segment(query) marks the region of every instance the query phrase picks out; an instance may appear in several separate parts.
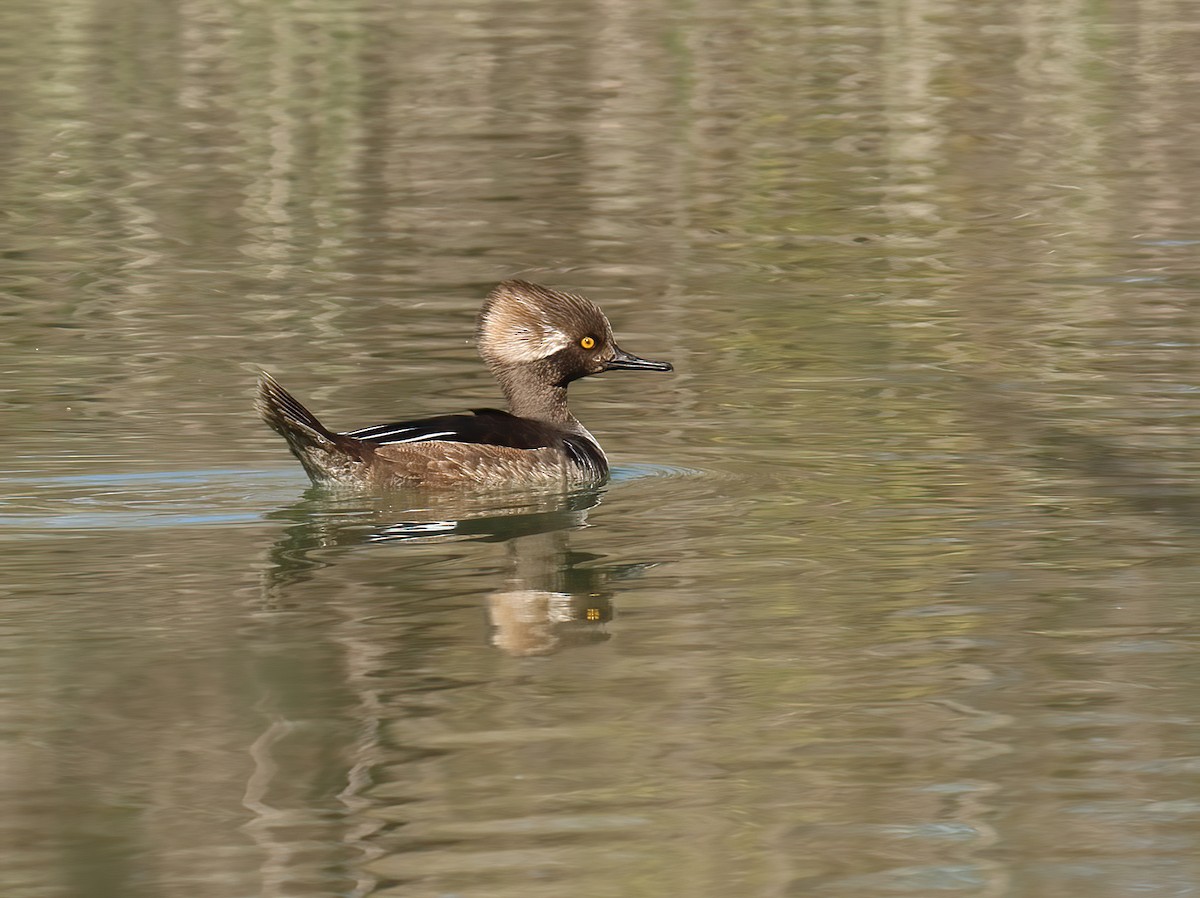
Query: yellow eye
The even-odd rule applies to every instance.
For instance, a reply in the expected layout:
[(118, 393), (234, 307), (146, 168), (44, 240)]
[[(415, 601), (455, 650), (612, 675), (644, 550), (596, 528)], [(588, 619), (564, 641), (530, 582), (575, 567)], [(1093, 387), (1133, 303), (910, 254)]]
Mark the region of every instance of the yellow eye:
[(594, 349), (595, 341), (591, 336), (586, 336), (580, 340), (580, 346), (586, 350)]

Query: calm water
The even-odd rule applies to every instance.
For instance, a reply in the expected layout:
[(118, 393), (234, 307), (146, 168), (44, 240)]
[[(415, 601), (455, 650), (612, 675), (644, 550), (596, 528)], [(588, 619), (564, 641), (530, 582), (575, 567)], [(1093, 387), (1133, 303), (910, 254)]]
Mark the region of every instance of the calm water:
[[(1183, 896), (1200, 894), (1200, 17), (1193, 2), (854, 0), (771, 4), (639, 2), (90, 2), (6, 3), (0, 41), (0, 683), (0, 892), (7, 898), (354, 896)], [(490, 285), (514, 274), (587, 293), (603, 304), (627, 350), (676, 363), (674, 376), (615, 375), (576, 385), (572, 402), (617, 466), (605, 490), (568, 495), (334, 497), (318, 493), (250, 408), (255, 371), (265, 366), (340, 429), (498, 401), (470, 341), (474, 313)]]

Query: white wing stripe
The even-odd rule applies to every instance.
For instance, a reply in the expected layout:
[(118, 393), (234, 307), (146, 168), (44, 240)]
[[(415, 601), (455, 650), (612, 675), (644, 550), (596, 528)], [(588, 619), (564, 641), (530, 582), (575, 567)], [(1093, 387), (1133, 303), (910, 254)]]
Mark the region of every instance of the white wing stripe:
[(411, 426), (403, 427), (395, 427), (388, 425), (377, 425), (343, 433), (342, 435), (360, 439), (368, 439), (381, 436), (389, 436), (407, 432), (414, 430), (415, 428)]
[(432, 440), (442, 437), (455, 435), (455, 431), (445, 431), (418, 435), (401, 439), (391, 439), (390, 437), (376, 438), (371, 438), (372, 442), (389, 443), (405, 443)]

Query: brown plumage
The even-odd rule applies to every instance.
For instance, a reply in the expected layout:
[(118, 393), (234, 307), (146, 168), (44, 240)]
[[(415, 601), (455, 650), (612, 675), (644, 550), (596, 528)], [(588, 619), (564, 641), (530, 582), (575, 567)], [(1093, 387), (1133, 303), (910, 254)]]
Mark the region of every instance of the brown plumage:
[(671, 371), (670, 363), (643, 360), (624, 352), (616, 345), (609, 322), (597, 306), (585, 298), (517, 280), (503, 282), (490, 293), (481, 310), (476, 331), (480, 355), (499, 382), (511, 410), (478, 409), (471, 415), (447, 415), (375, 426), (343, 433), (331, 431), (266, 372), (260, 376), (257, 406), (264, 420), (283, 436), (315, 484), (398, 487), (564, 485), (602, 482), (608, 475), (607, 460), (595, 439), (569, 412), (566, 387), (575, 379), (611, 370)]

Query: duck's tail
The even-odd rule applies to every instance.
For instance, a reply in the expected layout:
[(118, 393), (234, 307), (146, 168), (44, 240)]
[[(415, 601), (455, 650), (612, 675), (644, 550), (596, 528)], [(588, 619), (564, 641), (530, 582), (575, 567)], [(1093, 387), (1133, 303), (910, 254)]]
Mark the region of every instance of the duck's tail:
[(264, 421), (283, 437), (314, 483), (329, 483), (353, 478), (363, 463), (360, 441), (329, 430), (298, 400), (277, 383), (270, 374), (261, 371), (258, 383), (256, 406)]

